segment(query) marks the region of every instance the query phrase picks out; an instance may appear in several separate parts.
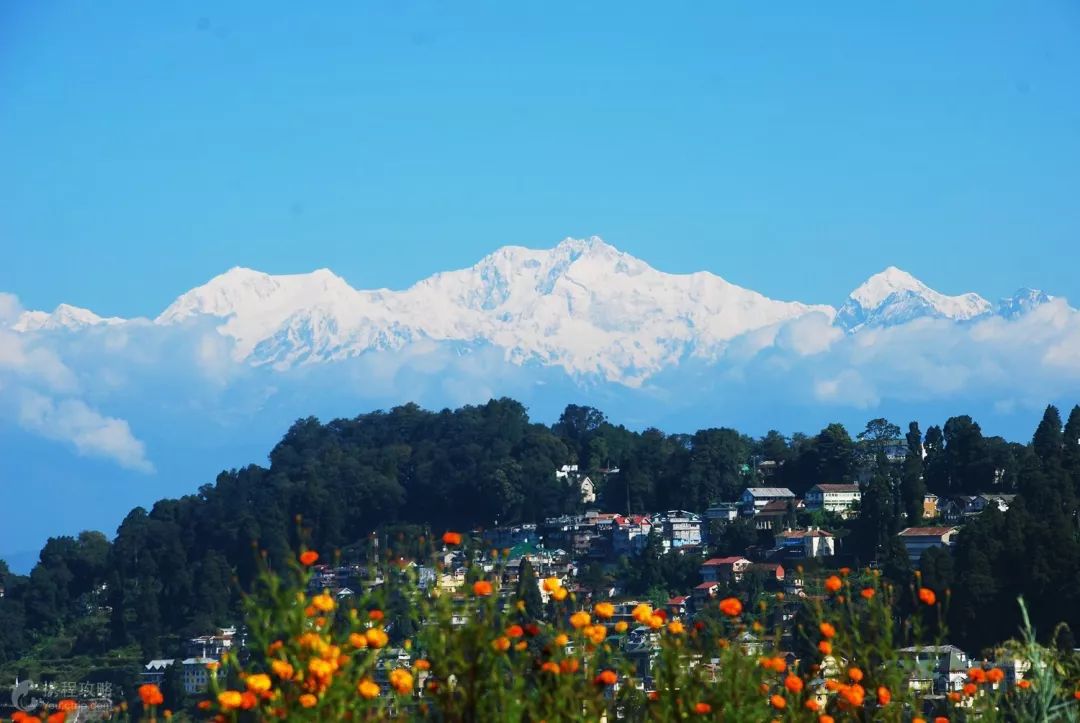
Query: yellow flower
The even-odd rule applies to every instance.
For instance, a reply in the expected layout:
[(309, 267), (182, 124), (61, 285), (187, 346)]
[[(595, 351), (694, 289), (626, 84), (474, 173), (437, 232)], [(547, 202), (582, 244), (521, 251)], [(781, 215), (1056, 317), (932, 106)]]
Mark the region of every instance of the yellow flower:
[(543, 582), (543, 590), (550, 593), (554, 592), (562, 587), (561, 581), (555, 577), (548, 577)]
[(271, 668), (276, 675), (283, 680), (288, 680), (292, 678), (294, 674), (293, 666), (288, 662), (280, 660), (275, 660), (271, 662)]
[(356, 648), (366, 648), (368, 644), (367, 638), (363, 634), (357, 633), (351, 633), (348, 639), (351, 645)]
[(614, 614), (615, 610), (614, 605), (609, 602), (599, 602), (594, 607), (594, 612), (598, 618), (605, 619), (610, 619)]
[(388, 642), (388, 636), (381, 628), (371, 628), (366, 631), (365, 635), (368, 645), (373, 648), (383, 648)]
[(334, 598), (325, 592), (312, 598), (312, 605), (318, 610), (322, 612), (329, 612), (333, 611), (336, 605)]
[(316, 705), (317, 701), (316, 696), (312, 694), (302, 694), (298, 700), (302, 707), (306, 708), (310, 708)]
[(615, 624), (614, 628), (617, 633), (625, 633), (629, 627), (627, 621), (620, 621)]
[(668, 632), (676, 635), (684, 633), (685, 629), (683, 625), (680, 621), (676, 620), (669, 623), (668, 626)]
[(591, 619), (589, 614), (583, 611), (579, 611), (570, 616), (570, 624), (576, 629), (580, 629), (589, 624)]
[(602, 624), (597, 624), (586, 628), (586, 635), (594, 644), (598, 645), (606, 639), (607, 635), (606, 627)]
[(652, 606), (643, 603), (636, 606), (632, 611), (632, 615), (635, 620), (640, 623), (647, 623), (653, 614)]
[(650, 629), (660, 629), (664, 624), (664, 618), (659, 615), (654, 614), (649, 617), (648, 622)]
[(258, 674), (249, 675), (245, 682), (248, 690), (257, 693), (261, 693), (270, 689), (272, 685), (270, 677), (265, 674), (260, 673)]
[(369, 679), (365, 678), (358, 683), (357, 690), (361, 697), (370, 700), (378, 696), (380, 692), (379, 686)]
[(400, 668), (396, 668), (390, 672), (389, 679), (391, 685), (397, 693), (404, 695), (412, 691), (414, 679), (411, 673), (404, 669)]
[(218, 694), (218, 702), (224, 710), (230, 710), (238, 708), (242, 702), (242, 695), (240, 692), (232, 690), (226, 690)]
[(561, 647), (566, 646), (569, 640), (568, 636), (563, 633), (559, 633), (554, 639), (555, 644)]
[(557, 601), (563, 601), (567, 597), (568, 593), (567, 589), (563, 587), (560, 587), (551, 592), (553, 598)]

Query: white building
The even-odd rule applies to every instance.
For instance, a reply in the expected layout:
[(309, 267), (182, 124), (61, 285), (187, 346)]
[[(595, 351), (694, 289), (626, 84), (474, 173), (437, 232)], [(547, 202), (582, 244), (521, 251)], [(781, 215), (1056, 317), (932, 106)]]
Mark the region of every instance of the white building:
[(626, 516), (616, 515), (612, 523), (612, 548), (615, 556), (628, 555), (634, 555), (644, 548), (653, 525), (649, 517), (642, 515), (632, 515)]
[(794, 493), (787, 488), (765, 487), (750, 487), (745, 490), (739, 499), (744, 512), (751, 513), (761, 509), (770, 502), (778, 500), (787, 501), (795, 499)]
[(216, 659), (205, 657), (193, 657), (182, 661), (184, 689), (186, 693), (193, 694), (205, 692), (209, 686), (210, 675), (216, 676), (216, 672), (211, 672), (208, 666), (219, 664)]
[(805, 495), (807, 510), (822, 510), (847, 515), (861, 502), (861, 492), (858, 484), (819, 484), (810, 488)]
[(660, 531), (666, 548), (673, 549), (694, 545), (700, 545), (702, 541), (702, 524), (701, 517), (694, 513), (683, 510), (672, 510), (661, 513), (656, 513), (651, 516), (652, 525)]
[(901, 531), (898, 535), (907, 552), (910, 561), (917, 565), (923, 553), (933, 547), (941, 547), (950, 548), (956, 544), (956, 537), (959, 531), (958, 527), (911, 527)]
[(787, 551), (793, 556), (799, 557), (814, 558), (826, 557), (835, 555), (835, 546), (836, 538), (832, 533), (820, 529), (812, 528), (805, 530), (786, 530), (776, 533), (774, 537), (775, 547)]

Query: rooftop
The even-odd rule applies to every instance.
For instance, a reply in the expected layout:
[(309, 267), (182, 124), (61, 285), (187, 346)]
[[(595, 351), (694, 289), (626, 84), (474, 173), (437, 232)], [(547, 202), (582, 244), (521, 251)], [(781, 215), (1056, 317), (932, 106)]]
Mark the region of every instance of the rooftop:
[(903, 530), (899, 533), (899, 536), (911, 537), (924, 536), (929, 536), (940, 537), (949, 533), (957, 531), (960, 528), (948, 526), (935, 526), (933, 527), (910, 527)]
[(794, 493), (789, 488), (767, 487), (748, 487), (745, 491), (753, 497), (795, 497)]
[(825, 492), (842, 492), (851, 493), (860, 491), (859, 485), (855, 484), (818, 484), (810, 489), (816, 489)]

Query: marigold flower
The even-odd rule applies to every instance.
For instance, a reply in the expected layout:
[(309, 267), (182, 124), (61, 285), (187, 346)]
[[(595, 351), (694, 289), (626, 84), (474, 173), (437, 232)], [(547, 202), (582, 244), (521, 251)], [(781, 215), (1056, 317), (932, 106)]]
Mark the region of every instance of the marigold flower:
[(332, 612), (336, 606), (336, 603), (333, 597), (324, 592), (316, 596), (312, 600), (312, 605), (318, 610), (322, 612)]
[(730, 597), (723, 600), (719, 603), (719, 608), (722, 613), (730, 617), (735, 617), (741, 614), (743, 607), (741, 602), (738, 598)]
[(579, 611), (570, 616), (569, 623), (576, 629), (581, 629), (590, 623), (591, 619), (590, 615), (583, 611)]
[(618, 621), (614, 626), (615, 632), (620, 633), (625, 633), (629, 627), (627, 621)]
[(350, 633), (348, 640), (353, 647), (362, 649), (367, 647), (368, 643), (365, 635), (358, 633)]
[(409, 693), (413, 690), (414, 678), (410, 672), (402, 668), (396, 668), (389, 673), (389, 680), (390, 684), (398, 694), (404, 695)]
[(576, 658), (567, 658), (559, 662), (559, 666), (562, 673), (567, 674), (576, 673), (580, 667), (580, 661)]
[(138, 693), (144, 706), (153, 706), (163, 704), (163, 696), (157, 685), (153, 684), (144, 684), (139, 687)]
[(849, 567), (843, 567), (839, 569), (839, 571), (842, 576), (847, 577), (851, 572), (851, 568)]
[(551, 593), (562, 587), (561, 581), (555, 577), (549, 577), (544, 579), (542, 584), (544, 591)]
[(963, 695), (970, 697), (974, 696), (978, 689), (976, 684), (968, 682), (964, 685), (962, 689)]
[(851, 667), (848, 671), (848, 675), (851, 681), (858, 683), (862, 680), (864, 676), (862, 670), (856, 667)]
[(986, 679), (993, 684), (999, 684), (1005, 677), (1005, 672), (1001, 669), (996, 667), (986, 671)]
[(366, 640), (369, 646), (373, 648), (383, 648), (388, 642), (388, 635), (380, 628), (370, 628), (366, 630), (365, 635)]
[(551, 592), (552, 597), (557, 601), (562, 602), (568, 595), (568, 591), (565, 587), (560, 587)]
[(830, 655), (832, 652), (832, 646), (830, 642), (826, 640), (819, 641), (818, 648), (819, 652), (823, 655)]
[[(68, 714), (66, 711), (59, 711), (48, 715), (45, 719), (46, 723), (63, 723), (67, 720)], [(33, 716), (31, 718), (33, 722), (40, 723), (40, 718)], [(21, 719), (26, 723), (31, 723), (31, 720), (25, 719)], [(13, 720), (20, 720), (18, 719), (13, 717)]]
[(318, 553), (312, 550), (308, 550), (300, 553), (299, 560), (303, 566), (312, 566), (319, 558)]
[(231, 710), (239, 708), (242, 702), (242, 696), (240, 692), (233, 690), (227, 690), (218, 694), (217, 700), (220, 706), (225, 710)]
[(317, 704), (317, 699), (315, 695), (308, 693), (300, 696), (298, 700), (301, 706), (305, 708), (311, 708)]
[(249, 675), (245, 681), (247, 689), (259, 693), (269, 690), (272, 686), (272, 682), (269, 676), (263, 673)]
[(255, 707), (258, 703), (258, 699), (252, 691), (244, 691), (241, 695), (241, 701), (240, 708), (244, 710), (249, 710)]
[(648, 620), (648, 626), (652, 629), (657, 630), (664, 626), (664, 618), (657, 614), (653, 614)]
[(934, 718), (934, 723), (949, 723), (949, 721), (947, 717), (943, 716), (938, 716)]
[(384, 612), (378, 609), (368, 611), (368, 619), (374, 622), (378, 622), (384, 619)]
[(936, 595), (933, 590), (925, 587), (921, 587), (918, 592), (918, 596), (921, 602), (929, 606), (935, 605), (936, 601)]
[(842, 588), (842, 580), (837, 576), (834, 575), (827, 578), (824, 583), (825, 589), (831, 593), (837, 593)]
[(835, 723), (833, 717), (829, 715), (821, 715), (818, 719), (818, 723)]
[(380, 693), (380, 689), (378, 685), (368, 678), (364, 678), (357, 684), (357, 691), (359, 695), (365, 699), (370, 700), (376, 698)]
[(803, 680), (797, 676), (790, 674), (784, 680), (784, 687), (790, 692), (794, 694), (798, 694), (803, 690), (804, 684)]
[(460, 533), (448, 531), (442, 535), (442, 540), (445, 545), (461, 545), (462, 539)]
[(836, 632), (835, 627), (831, 623), (827, 622), (822, 622), (819, 627), (819, 629), (823, 637), (827, 638), (831, 638), (835, 636)]
[(647, 623), (654, 613), (651, 606), (644, 603), (640, 603), (632, 610), (632, 616), (638, 623)]
[(968, 680), (974, 683), (983, 683), (987, 680), (986, 672), (982, 667), (974, 667), (968, 670)]
[(614, 671), (607, 669), (600, 672), (594, 679), (594, 684), (601, 686), (607, 686), (614, 685), (617, 681), (617, 675)]
[(783, 710), (786, 706), (786, 699), (782, 696), (778, 694), (773, 694), (770, 699), (770, 704), (778, 710)]
[(511, 641), (505, 636), (500, 636), (491, 642), (491, 646), (498, 652), (507, 652), (511, 646)]
[(694, 709), (695, 713), (701, 715), (705, 715), (711, 713), (712, 709), (710, 704), (705, 702), (699, 702), (695, 704)]
[(959, 703), (962, 699), (962, 695), (955, 691), (948, 693), (948, 698), (951, 702), (955, 703)]
[(480, 580), (473, 584), (473, 591), (476, 596), (483, 597), (491, 596), (493, 592), (493, 586), (488, 580)]
[(830, 678), (825, 680), (825, 687), (829, 692), (834, 692), (840, 688), (841, 684), (835, 679)]
[(676, 620), (669, 623), (668, 626), (668, 632), (672, 634), (677, 635), (681, 634), (685, 632), (685, 628), (681, 622)]
[(554, 643), (559, 646), (563, 647), (567, 645), (569, 641), (568, 635), (561, 633), (556, 635), (554, 639)]
[(560, 671), (559, 665), (552, 661), (545, 661), (541, 666), (540, 671), (550, 673), (554, 675), (558, 675)]
[(271, 669), (276, 676), (283, 680), (290, 680), (294, 674), (294, 669), (292, 665), (286, 661), (280, 660), (273, 660), (271, 663)]
[(598, 624), (591, 626), (587, 626), (583, 631), (588, 639), (594, 644), (597, 645), (601, 644), (607, 637), (607, 628), (602, 624)]
[(839, 692), (842, 697), (853, 707), (857, 708), (863, 705), (865, 697), (865, 689), (857, 683), (841, 688)]
[(520, 625), (514, 624), (507, 628), (506, 635), (511, 638), (518, 638), (524, 636), (524, 630)]
[(881, 686), (876, 690), (878, 705), (883, 706), (888, 705), (891, 700), (891, 693), (887, 687)]
[(594, 607), (594, 612), (597, 617), (601, 619), (609, 619), (614, 616), (615, 610), (614, 605), (609, 602), (599, 602)]
[(865, 588), (860, 591), (860, 595), (866, 600), (870, 600), (875, 596), (876, 592), (873, 588)]
[(926, 723), (926, 720), (920, 717), (914, 717), (911, 723)]
[(1074, 698), (1078, 700), (1080, 700), (1080, 689), (1074, 691)]
[(817, 701), (812, 698), (808, 698), (804, 703), (804, 707), (808, 710), (813, 712), (817, 712), (820, 707)]
[(1018, 681), (1017, 686), (1022, 689), (1026, 690), (1030, 688), (1032, 684), (1030, 680), (1024, 679)]

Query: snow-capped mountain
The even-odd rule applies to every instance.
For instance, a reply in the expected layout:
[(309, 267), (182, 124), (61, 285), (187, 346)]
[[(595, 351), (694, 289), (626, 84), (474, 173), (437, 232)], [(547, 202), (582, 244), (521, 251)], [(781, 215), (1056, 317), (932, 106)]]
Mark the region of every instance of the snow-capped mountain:
[(836, 316), (836, 324), (850, 332), (865, 327), (890, 326), (925, 317), (950, 319), (956, 321), (965, 321), (991, 313), (992, 305), (976, 293), (968, 293), (956, 296), (948, 296), (933, 290), (911, 275), (891, 265), (883, 271), (874, 275), (852, 292)]
[[(898, 325), (923, 317), (968, 321), (995, 313), (991, 304), (975, 293), (945, 296), (894, 266), (874, 275), (852, 292), (838, 313), (832, 306), (773, 300), (707, 272), (680, 275), (662, 272), (598, 239), (566, 239), (550, 250), (504, 246), (467, 269), (438, 273), (404, 290), (358, 290), (326, 268), (305, 274), (272, 275), (245, 268), (232, 269), (181, 295), (152, 322), (157, 327), (180, 328), (199, 319), (213, 319), (219, 333), (231, 341), (234, 360), (279, 369), (358, 356), (374, 351), (403, 350), (413, 344), (452, 342), (462, 351), (479, 346), (499, 348), (507, 361), (560, 367), (575, 377), (590, 377), (635, 386), (653, 374), (691, 358), (715, 361), (734, 338), (816, 312), (853, 334), (864, 328)], [(76, 331), (92, 327), (125, 323), (122, 319), (100, 317), (87, 310), (62, 304), (53, 312), (24, 312), (11, 328), (25, 332)], [(1025, 289), (1000, 304), (996, 313), (1010, 319), (1052, 299), (1042, 292)]]
[(437, 274), (403, 291), (358, 291), (326, 269), (303, 275), (274, 276), (238, 267), (181, 296), (154, 321), (158, 324), (176, 324), (203, 314), (223, 319), (218, 331), (236, 341), (235, 356), (258, 364), (290, 365), (353, 356), (374, 350), (398, 349), (420, 339), (495, 345), (516, 363), (535, 362), (560, 366), (572, 373), (634, 383), (688, 355), (712, 357), (731, 339), (746, 332), (816, 311), (833, 317), (832, 307), (772, 300), (707, 272), (683, 275), (663, 273), (595, 237), (587, 240), (567, 239), (552, 249), (536, 250), (513, 246), (501, 248), (470, 268)]
[(77, 330), (92, 326), (104, 324), (109, 325), (122, 323), (126, 320), (116, 317), (101, 317), (89, 310), (61, 302), (52, 313), (41, 311), (27, 311), (22, 313), (11, 327), (17, 331), (60, 330)]

